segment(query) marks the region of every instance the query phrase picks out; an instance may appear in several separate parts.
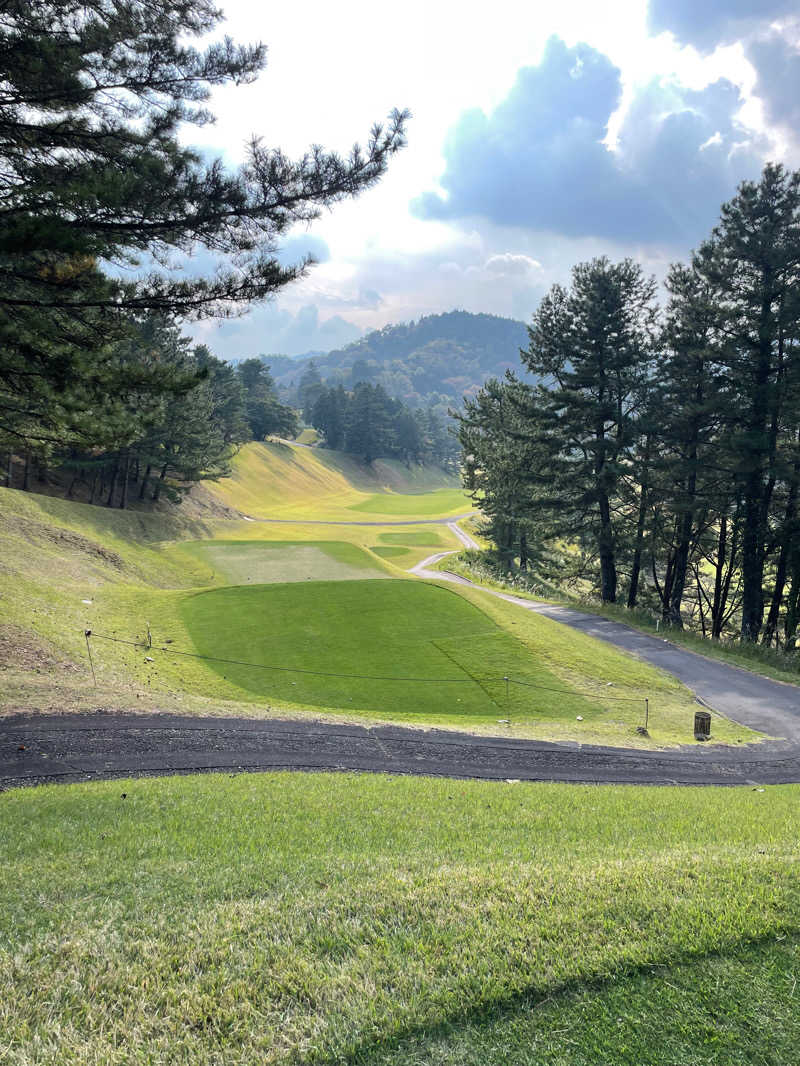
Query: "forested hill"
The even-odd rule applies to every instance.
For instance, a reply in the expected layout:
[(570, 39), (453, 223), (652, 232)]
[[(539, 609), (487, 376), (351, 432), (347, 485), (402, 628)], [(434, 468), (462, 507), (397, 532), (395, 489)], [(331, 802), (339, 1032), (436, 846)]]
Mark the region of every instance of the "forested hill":
[(410, 406), (459, 406), (464, 395), (471, 395), (490, 377), (503, 375), (508, 367), (520, 370), (519, 349), (528, 343), (526, 327), (522, 322), (493, 315), (453, 311), (424, 317), (415, 322), (387, 326), (342, 349), (309, 359), (296, 360), (289, 366), (268, 357), (276, 382), (285, 389), (295, 388), (312, 361), (326, 382), (335, 385), (341, 383), (347, 388), (359, 381), (381, 384), (390, 396), (397, 397)]

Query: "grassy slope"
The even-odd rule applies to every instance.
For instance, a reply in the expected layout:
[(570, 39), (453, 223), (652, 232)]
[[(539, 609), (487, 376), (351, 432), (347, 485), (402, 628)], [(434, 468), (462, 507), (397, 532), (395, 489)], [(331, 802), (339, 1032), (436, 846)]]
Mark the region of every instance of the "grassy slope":
[(795, 1062), (800, 1019), (795, 1003), (800, 921), (795, 785), (759, 791), (504, 784), (400, 778), (297, 774), (145, 780), (23, 790), (0, 796), (0, 1047), (9, 1066), (49, 1063), (424, 1063), (652, 1066)]
[[(693, 742), (691, 732), (696, 704), (688, 689), (671, 675), (609, 645), (530, 611), (524, 611), (505, 601), (482, 594), (480, 590), (460, 587), (459, 592), (464, 598), (480, 606), (487, 616), (510, 631), (529, 648), (533, 656), (563, 682), (594, 696), (606, 713), (581, 724), (579, 733), (567, 717), (546, 719), (537, 726), (526, 728), (525, 733), (543, 739), (568, 740), (579, 736), (584, 743), (615, 744), (622, 735), (627, 746), (649, 746)], [(755, 738), (755, 734), (712, 711), (712, 734), (715, 740), (727, 743), (746, 742)], [(636, 735), (635, 729), (641, 722), (642, 710), (639, 704), (614, 700), (615, 696), (648, 698), (650, 702), (649, 741)], [(515, 713), (521, 717), (527, 712), (524, 704)], [(537, 694), (532, 690), (529, 699), (534, 700)]]
[(234, 461), (233, 476), (210, 487), (211, 493), (224, 505), (258, 518), (321, 519), (348, 521), (386, 520), (387, 516), (414, 518), (444, 517), (472, 510), (472, 504), (457, 486), (457, 481), (439, 471), (420, 468), (408, 469), (398, 462), (380, 461), (369, 467), (341, 453), (273, 443), (247, 445)]
[[(446, 526), (380, 531), (367, 527), (330, 527), (342, 541), (319, 541), (323, 527), (221, 521), (203, 524), (183, 517), (130, 514), (0, 489), (0, 550), (12, 570), (3, 582), (4, 627), (0, 636), (15, 645), (11, 669), (3, 670), (3, 709), (77, 710), (85, 708), (181, 709), (187, 713), (249, 714), (334, 709), (353, 717), (384, 718), (547, 738), (651, 746), (689, 741), (693, 708), (689, 692), (658, 671), (587, 639), (586, 651), (576, 658), (577, 639), (546, 619), (530, 619), (506, 605), (454, 595), (451, 588), (437, 594), (442, 603), (453, 603), (446, 618), (431, 606), (428, 618), (418, 619), (409, 598), (424, 594), (410, 580), (380, 595), (388, 610), (368, 618), (358, 605), (342, 611), (345, 592), (321, 598), (315, 590), (291, 587), (268, 594), (288, 600), (275, 611), (245, 612), (246, 625), (240, 626), (239, 592), (215, 593), (213, 617), (199, 624), (185, 604), (203, 602), (190, 589), (274, 576), (360, 579), (399, 571), (453, 538)], [(311, 687), (249, 669), (244, 674), (181, 656), (157, 653), (152, 663), (140, 649), (93, 639), (98, 689), (92, 687), (82, 630), (136, 641), (143, 639), (149, 622), (157, 644), (168, 641), (170, 650), (202, 650), (217, 657), (276, 663), (341, 673), (449, 677), (452, 671), (483, 677), (512, 676), (552, 688), (588, 692), (588, 700), (520, 686), (488, 685), (463, 694), (441, 685), (348, 685), (323, 679)], [(450, 613), (467, 614), (477, 608), (483, 629), (501, 628), (476, 642), (464, 642)], [(642, 704), (607, 700), (612, 693), (651, 699), (651, 739), (637, 737), (634, 728), (642, 722)], [(753, 735), (720, 719), (713, 732), (719, 741), (749, 740)], [(306, 643), (309, 630), (335, 638), (327, 647)], [(406, 603), (401, 623), (388, 598), (398, 596)], [(371, 548), (400, 549), (404, 555), (381, 559)], [(217, 605), (234, 602), (234, 616), (217, 617)], [(291, 609), (299, 594), (307, 599), (302, 610)], [(402, 636), (402, 629), (419, 637), (415, 644)], [(165, 545), (161, 537), (190, 538)]]
[[(650, 635), (656, 634), (696, 653), (760, 675), (800, 687), (800, 668), (796, 656), (788, 655), (777, 649), (743, 645), (735, 640), (713, 641), (692, 630), (682, 630), (657, 624), (655, 615), (644, 609), (629, 609), (622, 605), (603, 604), (599, 601), (576, 600), (573, 596), (549, 595), (546, 589), (535, 595), (512, 580), (500, 581), (486, 568), (473, 566), (458, 556), (452, 556), (436, 564), (436, 569), (447, 570), (461, 575), (480, 585), (510, 591), (521, 597), (560, 603), (578, 610), (600, 615), (640, 630)], [(489, 547), (488, 542), (483, 541), (484, 547)]]
[[(268, 526), (245, 522), (202, 522), (175, 512), (152, 514), (124, 512), (0, 488), (0, 707), (4, 710), (70, 710), (117, 707), (139, 710), (172, 708), (195, 713), (254, 713), (252, 703), (241, 705), (242, 690), (216, 682), (217, 676), (208, 669), (198, 674), (183, 663), (162, 663), (157, 672), (138, 650), (94, 642), (99, 687), (92, 687), (83, 634), (84, 628), (129, 639), (142, 639), (151, 620), (160, 638), (170, 638), (185, 649), (192, 645), (178, 610), (189, 589), (227, 582), (225, 574), (211, 568), (209, 557), (197, 552), (197, 537), (248, 540), (259, 551), (258, 535), (303, 542), (319, 540), (320, 528)], [(343, 565), (355, 577), (387, 572), (385, 563), (367, 550), (377, 534), (372, 529), (341, 527), (341, 540), (315, 551), (321, 577), (340, 577)], [(227, 560), (232, 570), (241, 565), (241, 558)], [(412, 561), (427, 549), (411, 548)], [(223, 571), (226, 567), (220, 548), (216, 553)], [(241, 554), (241, 544), (228, 550), (234, 556)], [(202, 696), (203, 682), (211, 682)]]

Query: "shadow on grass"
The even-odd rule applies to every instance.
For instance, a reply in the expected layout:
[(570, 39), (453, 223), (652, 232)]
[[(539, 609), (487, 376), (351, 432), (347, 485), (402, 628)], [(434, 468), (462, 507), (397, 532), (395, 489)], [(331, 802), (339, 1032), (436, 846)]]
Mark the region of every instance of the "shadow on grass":
[(744, 1062), (781, 1066), (795, 1063), (800, 1030), (798, 977), (800, 973), (800, 932), (777, 930), (762, 938), (703, 954), (689, 953), (590, 979), (575, 979), (545, 993), (528, 989), (498, 1000), (457, 1010), (435, 1025), (408, 1026), (384, 1039), (367, 1039), (345, 1051), (313, 1060), (320, 1063), (345, 1063), (349, 1066), (420, 1066), (424, 1063), (459, 1066), (553, 1066), (587, 1064), (595, 1066), (690, 1066), (739, 1066)]

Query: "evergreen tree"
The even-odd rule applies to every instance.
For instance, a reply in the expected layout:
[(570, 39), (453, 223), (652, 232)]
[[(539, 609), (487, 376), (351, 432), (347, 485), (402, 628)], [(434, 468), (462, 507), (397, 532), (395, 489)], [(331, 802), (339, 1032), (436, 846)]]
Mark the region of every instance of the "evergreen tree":
[(315, 403), (312, 412), (311, 423), (322, 435), (326, 447), (335, 450), (340, 450), (344, 447), (347, 416), (348, 398), (341, 384), (334, 388), (324, 388)]
[(302, 412), (303, 420), (308, 424), (312, 424), (314, 406), (324, 390), (322, 378), (313, 360), (302, 375), (298, 385), (298, 399)]
[(655, 283), (630, 259), (614, 265), (602, 257), (575, 267), (570, 291), (556, 285), (542, 301), (529, 330), (529, 349), (521, 353), (524, 364), (536, 375), (552, 384), (537, 386), (537, 396), (552, 466), (552, 494), (548, 505), (566, 533), (591, 531), (599, 560), (601, 597), (605, 602), (617, 601), (619, 532), (615, 523), (615, 507), (623, 488), (637, 427), (636, 419), (642, 384), (651, 371)]
[[(296, 162), (253, 137), (245, 165), (233, 173), (180, 142), (179, 127), (213, 120), (204, 103), (215, 86), (253, 81), (265, 63), (264, 46), (235, 46), (228, 38), (197, 51), (188, 42), (212, 32), (222, 16), (210, 0), (7, 0), (0, 25), (3, 72), (0, 107), (0, 431), (17, 442), (94, 443), (91, 424), (79, 416), (90, 407), (96, 414), (117, 388), (116, 367), (108, 349), (128, 314), (154, 310), (181, 316), (223, 315), (265, 298), (304, 272), (308, 262), (282, 267), (275, 255), (276, 243), (294, 224), (315, 219), (321, 210), (374, 184), (403, 142), (405, 115), (394, 112), (386, 127), (374, 126), (365, 151), (356, 146), (345, 159), (316, 147)], [(164, 265), (201, 247), (218, 258), (217, 269), (205, 277), (188, 278)], [(100, 273), (101, 260), (133, 266), (124, 280)], [(156, 394), (165, 387), (158, 368), (153, 368), (149, 388)]]
[(345, 443), (346, 450), (351, 454), (359, 456), (367, 463), (371, 463), (375, 458), (392, 454), (395, 445), (392, 422), (396, 409), (381, 386), (375, 386), (360, 382), (354, 389), (348, 406)]
[(236, 376), (243, 392), (245, 408), (245, 415), (250, 431), (250, 440), (263, 441), (268, 435), (276, 435), (292, 439), (297, 435), (298, 421), (295, 412), (289, 407), (280, 403), (268, 366), (258, 357), (239, 362), (236, 369)]

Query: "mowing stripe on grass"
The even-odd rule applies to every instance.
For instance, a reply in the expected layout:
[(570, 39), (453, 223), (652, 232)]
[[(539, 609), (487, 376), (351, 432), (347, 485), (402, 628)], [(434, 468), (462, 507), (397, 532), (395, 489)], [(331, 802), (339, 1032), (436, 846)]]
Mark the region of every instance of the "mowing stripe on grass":
[[(408, 581), (362, 581), (236, 587), (209, 591), (185, 598), (180, 609), (197, 654), (208, 657), (210, 667), (256, 698), (289, 701), (294, 705), (368, 711), (406, 720), (456, 720), (466, 715), (473, 721), (496, 722), (497, 704), (484, 685), (505, 686), (504, 676), (513, 676), (559, 690), (558, 698), (539, 699), (539, 704), (558, 703), (558, 713), (587, 716), (605, 713), (595, 697), (587, 699), (564, 684), (532, 656), (528, 648), (494, 624), (481, 609), (439, 587)], [(513, 695), (506, 706), (527, 715), (541, 713), (528, 696)], [(437, 644), (451, 634), (447, 652)], [(463, 687), (455, 698), (451, 689), (459, 680)], [(462, 675), (453, 677), (453, 665)]]

